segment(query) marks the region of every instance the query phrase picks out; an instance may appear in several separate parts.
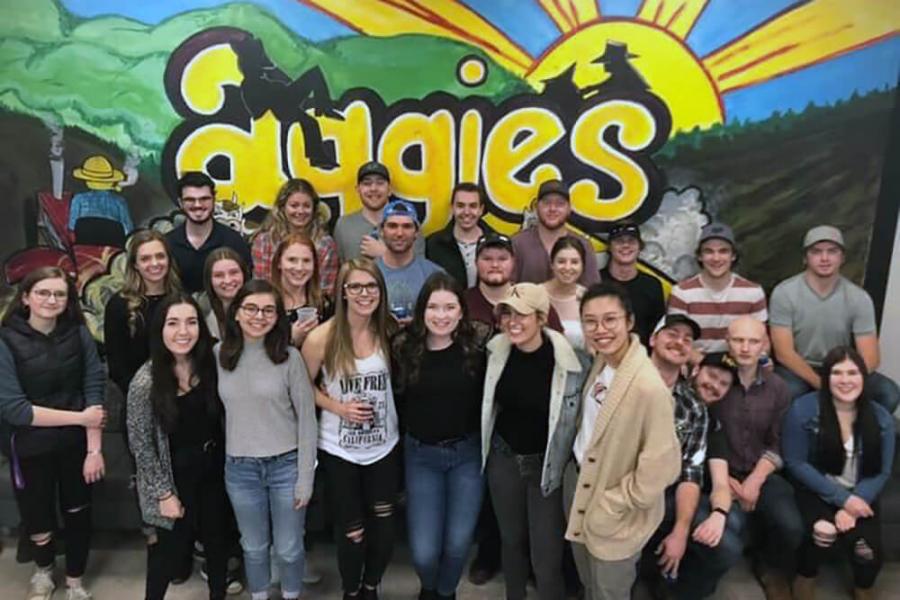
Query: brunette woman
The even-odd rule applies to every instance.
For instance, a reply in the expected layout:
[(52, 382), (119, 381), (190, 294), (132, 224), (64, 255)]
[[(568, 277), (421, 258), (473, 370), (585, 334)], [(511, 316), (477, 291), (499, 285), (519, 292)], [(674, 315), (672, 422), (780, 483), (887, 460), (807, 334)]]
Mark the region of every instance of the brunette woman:
[(149, 358), (148, 330), (155, 314), (157, 306), (165, 295), (178, 292), (181, 288), (176, 269), (164, 235), (154, 230), (144, 230), (136, 233), (129, 239), (125, 272), (125, 280), (122, 290), (111, 298), (106, 306), (104, 320), (104, 340), (110, 377), (123, 393), (127, 394), (130, 381), (136, 372)]
[(339, 262), (336, 243), (328, 233), (324, 216), (320, 212), (320, 200), (312, 184), (304, 179), (291, 179), (282, 186), (278, 193), (273, 207), (252, 240), (252, 250), (254, 269), (254, 277), (261, 279), (271, 279), (272, 258), (279, 244), (290, 234), (297, 233), (304, 235), (315, 243), (318, 268), (318, 282), (323, 294), (329, 297), (334, 297), (335, 280), (339, 266)]
[(524, 600), (530, 562), (534, 569), (539, 599), (544, 600), (562, 600), (565, 596), (563, 561), (565, 523), (561, 495), (562, 470), (570, 455), (580, 407), (580, 390), (586, 368), (586, 359), (577, 355), (563, 335), (545, 327), (551, 304), (545, 287), (531, 283), (520, 283), (512, 286), (497, 306), (502, 332), (488, 343), (488, 359), (481, 418), (482, 453), (501, 536), (501, 560), (506, 583), (506, 597), (511, 600)]
[(195, 300), (189, 296), (180, 294), (165, 297), (150, 331), (151, 359), (135, 374), (129, 389), (127, 419), (130, 445), (135, 458), (139, 501), (144, 522), (155, 527), (155, 542), (149, 545), (145, 594), (146, 600), (162, 600), (170, 582), (181, 574), (184, 564), (190, 561), (195, 535), (204, 544), (210, 600), (221, 600), (225, 597), (227, 512), (223, 470), (224, 462), (223, 412), (218, 395), (211, 337)]
[(431, 600), (453, 598), (468, 556), (482, 501), (483, 485), (478, 434), (485, 363), (484, 344), (491, 330), (487, 324), (469, 320), (461, 285), (450, 275), (440, 272), (428, 277), (419, 295), (412, 323), (392, 341), (395, 366), (393, 376), (399, 411), (406, 430), (404, 446), (408, 529), (413, 562), (421, 584), (420, 598)]
[(67, 600), (86, 600), (92, 597), (81, 584), (87, 561), (91, 530), (91, 485), (104, 476), (105, 468), (101, 445), (101, 430), (106, 418), (104, 409), (105, 373), (93, 340), (83, 323), (74, 284), (62, 270), (56, 267), (41, 267), (28, 274), (19, 285), (14, 302), (0, 328), (0, 420), (12, 425), (12, 435), (2, 440), (3, 450), (10, 458), (11, 479), (23, 526), (33, 545), (32, 552), (36, 568), (26, 597), (30, 599), (50, 599), (55, 587), (52, 575), (55, 553), (53, 541), (57, 512), (62, 515), (66, 534), (66, 566)]
[(891, 415), (870, 397), (864, 384), (868, 370), (863, 359), (852, 347), (836, 347), (827, 354), (821, 367), (822, 389), (795, 399), (786, 415), (781, 440), (786, 467), (795, 482), (797, 504), (808, 532), (800, 549), (793, 596), (799, 600), (814, 599), (817, 571), (833, 547), (840, 546), (848, 556), (854, 579), (854, 597), (860, 600), (873, 598), (873, 587), (883, 563), (880, 507), (878, 501), (891, 473), (895, 443), (895, 427)]
[(211, 335), (216, 338), (220, 338), (225, 329), (225, 316), (232, 301), (245, 282), (250, 280), (250, 271), (240, 254), (228, 247), (223, 246), (211, 252), (207, 258), (204, 269), (204, 289), (205, 303), (210, 307), (205, 319)]
[(331, 316), (331, 305), (320, 289), (315, 244), (303, 234), (290, 234), (279, 245), (272, 259), (272, 283), (281, 292), (291, 329), (291, 343), (296, 347), (300, 348), (309, 332), (320, 323)]
[(582, 331), (578, 306), (586, 288), (577, 282), (584, 270), (585, 252), (583, 244), (578, 240), (570, 236), (564, 236), (555, 242), (550, 253), (552, 278), (543, 284), (548, 293), (551, 305), (559, 315), (565, 337), (573, 347), (580, 350), (584, 349), (584, 335)]
[(335, 315), (310, 333), (303, 347), (303, 355), (312, 378), (321, 377), (321, 386), (316, 391), (316, 403), (322, 408), (319, 439), (320, 457), (332, 499), (339, 566), (345, 598), (377, 599), (377, 589), (391, 556), (393, 548), (395, 499), (397, 491), (398, 467), (395, 447), (398, 441), (398, 425), (389, 370), (390, 352), (389, 339), (396, 326), (388, 310), (384, 279), (375, 264), (367, 259), (354, 259), (343, 263), (336, 281), (340, 292)]
[(306, 370), (298, 350), (290, 345), (288, 324), (280, 294), (265, 280), (252, 280), (244, 285), (232, 302), (227, 313), (224, 341), (216, 345), (219, 394), (225, 406), (226, 424), (225, 484), (240, 530), (248, 586), (252, 600), (266, 600), (269, 596), (271, 546), (278, 562), (283, 600), (294, 600), (301, 595), (305, 561), (303, 541), (305, 512), (313, 487), (317, 431), (313, 393)]

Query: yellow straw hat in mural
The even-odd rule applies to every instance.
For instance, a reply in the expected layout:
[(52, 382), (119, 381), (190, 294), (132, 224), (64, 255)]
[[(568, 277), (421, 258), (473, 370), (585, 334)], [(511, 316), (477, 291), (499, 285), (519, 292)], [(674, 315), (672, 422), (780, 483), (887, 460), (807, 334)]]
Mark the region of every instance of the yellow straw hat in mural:
[(115, 169), (108, 159), (101, 155), (94, 155), (87, 158), (81, 167), (73, 170), (73, 177), (90, 182), (105, 183), (113, 184), (121, 181), (125, 179), (125, 175), (122, 171)]

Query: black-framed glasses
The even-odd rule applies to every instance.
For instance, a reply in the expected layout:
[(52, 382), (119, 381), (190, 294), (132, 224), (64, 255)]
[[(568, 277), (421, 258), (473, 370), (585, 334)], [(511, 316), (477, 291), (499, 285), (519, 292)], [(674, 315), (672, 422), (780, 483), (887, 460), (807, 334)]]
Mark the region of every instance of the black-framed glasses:
[(349, 296), (360, 296), (365, 290), (365, 293), (372, 296), (380, 294), (380, 288), (377, 282), (362, 283), (356, 282), (343, 284), (343, 288)]
[(276, 306), (272, 305), (261, 307), (254, 304), (244, 304), (240, 306), (240, 310), (248, 317), (256, 317), (260, 312), (266, 319), (274, 318), (278, 312)]

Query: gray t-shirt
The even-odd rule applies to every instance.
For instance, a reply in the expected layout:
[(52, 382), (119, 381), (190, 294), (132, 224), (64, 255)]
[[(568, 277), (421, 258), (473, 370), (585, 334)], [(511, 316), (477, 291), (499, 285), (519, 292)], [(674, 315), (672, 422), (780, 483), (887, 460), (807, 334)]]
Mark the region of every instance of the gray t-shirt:
[[(360, 244), (363, 236), (370, 235), (376, 238), (380, 237), (379, 227), (367, 220), (361, 210), (353, 213), (339, 217), (335, 225), (333, 236), (336, 242), (341, 261), (357, 258), (361, 257)], [(425, 240), (419, 231), (414, 244), (414, 251), (416, 255), (423, 256), (425, 252)]]
[(466, 286), (468, 288), (473, 287), (477, 282), (477, 273), (476, 256), (477, 242), (465, 242), (456, 240), (456, 242), (465, 266), (467, 279)]
[(388, 294), (388, 308), (396, 314), (396, 309), (401, 308), (411, 317), (419, 293), (426, 280), (430, 275), (443, 269), (435, 263), (421, 256), (415, 256), (412, 262), (401, 268), (392, 268), (387, 266), (381, 258), (377, 259), (376, 264), (384, 277)]
[(873, 303), (867, 292), (841, 276), (831, 293), (823, 297), (818, 295), (808, 284), (803, 272), (779, 283), (772, 292), (769, 307), (769, 325), (790, 328), (793, 335), (795, 349), (812, 367), (820, 366), (829, 351), (839, 345), (853, 345), (855, 336), (872, 335), (876, 333), (875, 313)]

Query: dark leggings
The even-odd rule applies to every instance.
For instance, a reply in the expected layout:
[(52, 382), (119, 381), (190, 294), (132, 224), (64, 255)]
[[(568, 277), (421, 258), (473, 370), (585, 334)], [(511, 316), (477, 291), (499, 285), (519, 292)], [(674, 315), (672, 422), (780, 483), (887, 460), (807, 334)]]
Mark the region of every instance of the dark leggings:
[(195, 535), (204, 545), (207, 567), (210, 600), (221, 600), (225, 598), (226, 570), (229, 541), (229, 528), (228, 511), (224, 481), (224, 458), (219, 449), (219, 456), (198, 450), (179, 453), (178, 461), (181, 465), (174, 467), (174, 477), (179, 499), (184, 508), (184, 517), (175, 521), (173, 529), (156, 528), (157, 542), (148, 546), (146, 592), (146, 600), (162, 600), (172, 579), (184, 575), (184, 566), (191, 563)]
[[(873, 505), (874, 517), (864, 519), (858, 519), (854, 528), (845, 533), (839, 533), (836, 541), (828, 548), (822, 548), (814, 543), (812, 534), (814, 524), (821, 520), (833, 524), (837, 508), (824, 502), (820, 497), (799, 486), (796, 492), (798, 506), (805, 525), (805, 535), (799, 551), (797, 573), (805, 577), (815, 577), (821, 564), (827, 559), (829, 553), (836, 547), (841, 547), (850, 559), (855, 587), (865, 589), (872, 588), (883, 563), (883, 558), (879, 507)], [(859, 552), (857, 545), (861, 540), (872, 552)]]
[(24, 489), (15, 489), (15, 494), (24, 527), (29, 537), (46, 534), (47, 543), (32, 543), (32, 553), (35, 563), (42, 568), (50, 567), (54, 562), (55, 548), (52, 535), (56, 528), (57, 499), (65, 530), (66, 576), (74, 578), (81, 577), (85, 571), (91, 536), (91, 497), (90, 486), (84, 482), (83, 469), (86, 453), (86, 442), (82, 441), (40, 455), (18, 458), (24, 483)]
[(352, 594), (359, 590), (362, 584), (372, 588), (379, 584), (392, 555), (394, 542), (394, 517), (399, 467), (397, 449), (371, 465), (358, 465), (321, 451), (319, 460), (323, 466), (333, 510), (338, 562), (344, 592)]

